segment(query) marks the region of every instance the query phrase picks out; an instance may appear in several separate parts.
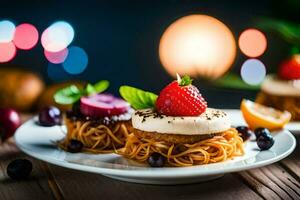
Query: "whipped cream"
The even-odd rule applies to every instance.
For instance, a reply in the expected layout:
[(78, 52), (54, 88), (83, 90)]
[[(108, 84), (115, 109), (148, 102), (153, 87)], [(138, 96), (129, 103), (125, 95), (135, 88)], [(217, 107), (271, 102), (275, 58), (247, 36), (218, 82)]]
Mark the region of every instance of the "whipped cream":
[(215, 109), (207, 108), (205, 112), (198, 116), (187, 116), (183, 117), (179, 116), (174, 117), (172, 116), (161, 115), (151, 109), (136, 110), (132, 117), (132, 123), (133, 127), (139, 130), (150, 132), (154, 132), (170, 134), (191, 135), (204, 135), (208, 134), (217, 133), (228, 130), (231, 126), (230, 121), (227, 115), (222, 111)]
[(277, 78), (273, 75), (268, 75), (265, 79), (263, 83), (262, 82), (261, 90), (269, 94), (284, 96), (296, 96), (300, 97), (300, 80), (293, 80), (289, 81), (287, 80), (281, 80)]

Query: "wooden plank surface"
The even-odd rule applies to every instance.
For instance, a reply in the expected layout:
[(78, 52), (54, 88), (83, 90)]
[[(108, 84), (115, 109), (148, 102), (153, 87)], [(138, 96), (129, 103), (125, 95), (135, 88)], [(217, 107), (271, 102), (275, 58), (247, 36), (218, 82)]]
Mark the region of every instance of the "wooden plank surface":
[(261, 197), (253, 191), (237, 177), (231, 174), (229, 174), (223, 177), (213, 181), (195, 184), (171, 186), (143, 185), (141, 184), (128, 183), (112, 179), (99, 175), (72, 170), (52, 165), (49, 165), (49, 169), (55, 178), (56, 182), (62, 193), (65, 199), (74, 199), (75, 197), (78, 199), (99, 199), (99, 197), (106, 199), (141, 199), (145, 200), (176, 199), (224, 199), (222, 200), (231, 199), (261, 199)]
[[(280, 162), (262, 168), (250, 170), (239, 173), (229, 174), (219, 179), (213, 181), (202, 183), (186, 185), (170, 186), (163, 186), (147, 185), (128, 183), (111, 179), (100, 175), (72, 170), (52, 165), (30, 158), (33, 164), (33, 171), (32, 175), (28, 180), (20, 181), (14, 181), (8, 178), (6, 174), (6, 166), (13, 159), (21, 157), (28, 157), (21, 153), (15, 146), (12, 139), (4, 144), (0, 145), (0, 199), (100, 199), (153, 199), (157, 200), (162, 199), (242, 199), (300, 199), (300, 149), (298, 146), (292, 155)], [(23, 121), (27, 119), (31, 116), (22, 116)], [(299, 135), (297, 139), (299, 142)]]
[[(46, 177), (40, 166), (40, 162), (33, 158), (29, 158), (19, 151), (11, 141), (8, 143), (2, 144), (0, 148), (0, 199), (2, 200), (9, 199), (7, 200), (14, 199), (30, 200), (35, 199), (55, 199), (48, 185), (48, 182)], [(7, 176), (6, 169), (7, 166), (10, 161), (17, 158), (25, 158), (30, 159), (33, 165), (33, 170), (31, 175), (28, 180), (16, 181), (11, 179)]]

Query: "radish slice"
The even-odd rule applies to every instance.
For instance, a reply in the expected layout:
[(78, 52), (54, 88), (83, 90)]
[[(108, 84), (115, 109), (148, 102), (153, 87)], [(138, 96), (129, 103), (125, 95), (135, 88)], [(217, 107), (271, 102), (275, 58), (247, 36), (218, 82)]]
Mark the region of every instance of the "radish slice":
[(121, 99), (109, 94), (98, 94), (87, 97), (81, 97), (80, 104), (80, 112), (86, 116), (95, 117), (108, 117), (110, 116), (119, 115), (127, 112), (130, 108), (129, 103)]

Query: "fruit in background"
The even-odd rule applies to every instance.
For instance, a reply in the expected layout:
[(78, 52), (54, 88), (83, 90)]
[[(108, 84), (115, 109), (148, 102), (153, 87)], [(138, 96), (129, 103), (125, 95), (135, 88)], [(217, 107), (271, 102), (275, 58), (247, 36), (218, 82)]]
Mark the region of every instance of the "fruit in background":
[(174, 81), (165, 87), (160, 93), (157, 99), (156, 104), (156, 108), (159, 113), (164, 114), (170, 116), (197, 116), (201, 114), (205, 111), (207, 107), (207, 103), (201, 95), (199, 91), (196, 87), (192, 85), (192, 80), (187, 75), (182, 78), (178, 76), (177, 81)]
[(55, 93), (59, 90), (68, 86), (73, 85), (77, 86), (79, 89), (83, 89), (85, 84), (84, 82), (78, 81), (71, 81), (67, 82), (61, 83), (51, 85), (46, 88), (43, 92), (39, 98), (37, 106), (39, 110), (47, 106), (49, 106), (53, 105), (60, 109), (62, 111), (66, 111), (71, 109), (72, 107), (71, 103), (70, 105), (59, 104), (54, 101), (53, 97)]
[(129, 107), (130, 109), (129, 103), (121, 99), (109, 94), (96, 94), (89, 96), (85, 97), (81, 97), (80, 102), (80, 112), (86, 116), (95, 117), (102, 117), (122, 114), (128, 111)]
[(285, 111), (282, 112), (271, 107), (269, 107), (247, 100), (243, 99), (241, 103), (241, 110), (244, 118), (250, 129), (255, 130), (256, 128), (263, 127), (267, 128), (270, 130), (274, 130), (283, 128), (285, 124), (289, 122), (291, 118), (291, 114), (289, 112)]
[(13, 108), (19, 111), (29, 111), (33, 106), (36, 101), (44, 88), (44, 83), (39, 76), (33, 73), (22, 70), (12, 67), (8, 68), (0, 68), (0, 75), (1, 78), (0, 83), (0, 103), (1, 107), (8, 107)]
[(51, 126), (58, 125), (62, 124), (62, 114), (60, 110), (56, 107), (52, 106), (50, 106), (43, 108), (39, 113), (38, 119), (39, 121), (39, 125), (44, 126)]
[(0, 108), (0, 136), (2, 140), (3, 141), (4, 141), (13, 135), (18, 127), (21, 125), (21, 122), (19, 114), (13, 109), (7, 108)]
[(294, 55), (290, 58), (289, 59), (282, 62), (279, 68), (279, 70), (278, 74), (281, 79), (288, 80), (295, 80), (300, 79), (300, 54), (295, 54), (297, 55)]

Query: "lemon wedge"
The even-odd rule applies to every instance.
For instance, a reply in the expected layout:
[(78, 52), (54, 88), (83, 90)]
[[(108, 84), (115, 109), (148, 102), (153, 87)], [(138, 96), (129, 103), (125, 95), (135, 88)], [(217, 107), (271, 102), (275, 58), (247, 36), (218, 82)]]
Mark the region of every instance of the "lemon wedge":
[(286, 124), (290, 121), (291, 117), (291, 113), (287, 111), (282, 111), (253, 102), (249, 100), (244, 99), (241, 103), (241, 108), (240, 108), (244, 118), (249, 127), (253, 130), (259, 127), (262, 127), (267, 128), (270, 130), (274, 130), (283, 128), (285, 124)]

